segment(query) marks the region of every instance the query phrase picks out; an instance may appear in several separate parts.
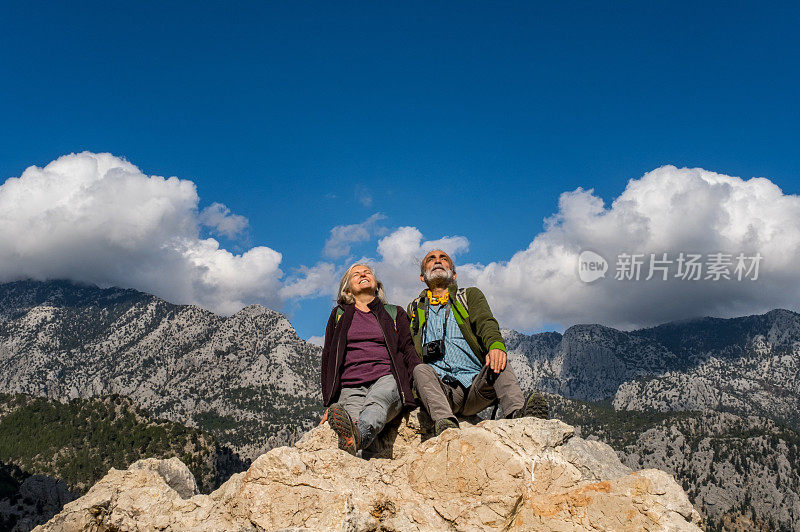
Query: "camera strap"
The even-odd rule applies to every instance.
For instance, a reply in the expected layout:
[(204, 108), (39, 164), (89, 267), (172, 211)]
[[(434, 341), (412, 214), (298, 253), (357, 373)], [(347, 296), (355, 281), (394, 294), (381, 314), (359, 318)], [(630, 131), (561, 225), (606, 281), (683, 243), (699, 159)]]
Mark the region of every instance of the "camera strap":
[[(427, 327), (430, 320), (430, 305), (426, 298), (425, 311), (428, 318), (425, 322), (423, 326), (423, 333), (422, 337), (423, 339), (422, 344), (426, 343), (427, 337)], [(446, 336), (446, 329), (450, 311), (450, 304), (449, 302), (445, 304), (446, 308), (443, 326), (443, 331), (442, 340), (444, 344)]]

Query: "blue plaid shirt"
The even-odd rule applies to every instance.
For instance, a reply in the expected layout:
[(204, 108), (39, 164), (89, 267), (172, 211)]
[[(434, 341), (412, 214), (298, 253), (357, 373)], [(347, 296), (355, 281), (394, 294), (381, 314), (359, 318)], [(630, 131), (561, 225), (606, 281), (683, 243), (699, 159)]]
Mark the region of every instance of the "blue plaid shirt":
[[(471, 386), (474, 378), (481, 371), (482, 367), (466, 341), (453, 315), (451, 309), (447, 321), (447, 329), (445, 339), (445, 354), (443, 358), (430, 364), (440, 377), (450, 374), (465, 387)], [(449, 305), (430, 305), (428, 311), (422, 343), (442, 339), (445, 314)]]

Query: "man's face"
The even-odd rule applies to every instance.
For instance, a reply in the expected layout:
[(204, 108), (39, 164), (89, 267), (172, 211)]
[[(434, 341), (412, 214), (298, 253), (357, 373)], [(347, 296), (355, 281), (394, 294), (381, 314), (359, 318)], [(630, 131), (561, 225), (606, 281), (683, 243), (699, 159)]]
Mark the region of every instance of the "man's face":
[(456, 275), (452, 267), (452, 263), (448, 255), (444, 252), (440, 250), (434, 250), (426, 255), (423, 261), (423, 273), (419, 279), (430, 286), (446, 286), (456, 279)]

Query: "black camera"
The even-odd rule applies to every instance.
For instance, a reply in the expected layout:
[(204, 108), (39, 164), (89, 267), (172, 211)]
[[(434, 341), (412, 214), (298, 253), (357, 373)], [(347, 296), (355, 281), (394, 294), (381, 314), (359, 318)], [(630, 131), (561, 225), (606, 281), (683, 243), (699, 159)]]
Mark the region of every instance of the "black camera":
[(422, 357), (425, 362), (436, 361), (443, 359), (445, 352), (445, 347), (443, 338), (438, 340), (431, 341), (423, 345), (423, 352)]

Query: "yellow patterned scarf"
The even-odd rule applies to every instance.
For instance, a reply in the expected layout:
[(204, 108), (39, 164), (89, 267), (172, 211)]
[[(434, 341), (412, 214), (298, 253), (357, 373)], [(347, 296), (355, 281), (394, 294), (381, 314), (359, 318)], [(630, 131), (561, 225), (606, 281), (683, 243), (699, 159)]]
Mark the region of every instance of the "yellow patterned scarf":
[(433, 295), (431, 290), (427, 290), (427, 297), (430, 305), (441, 305), (446, 304), (449, 300), (449, 292), (447, 292), (443, 295), (438, 298)]

